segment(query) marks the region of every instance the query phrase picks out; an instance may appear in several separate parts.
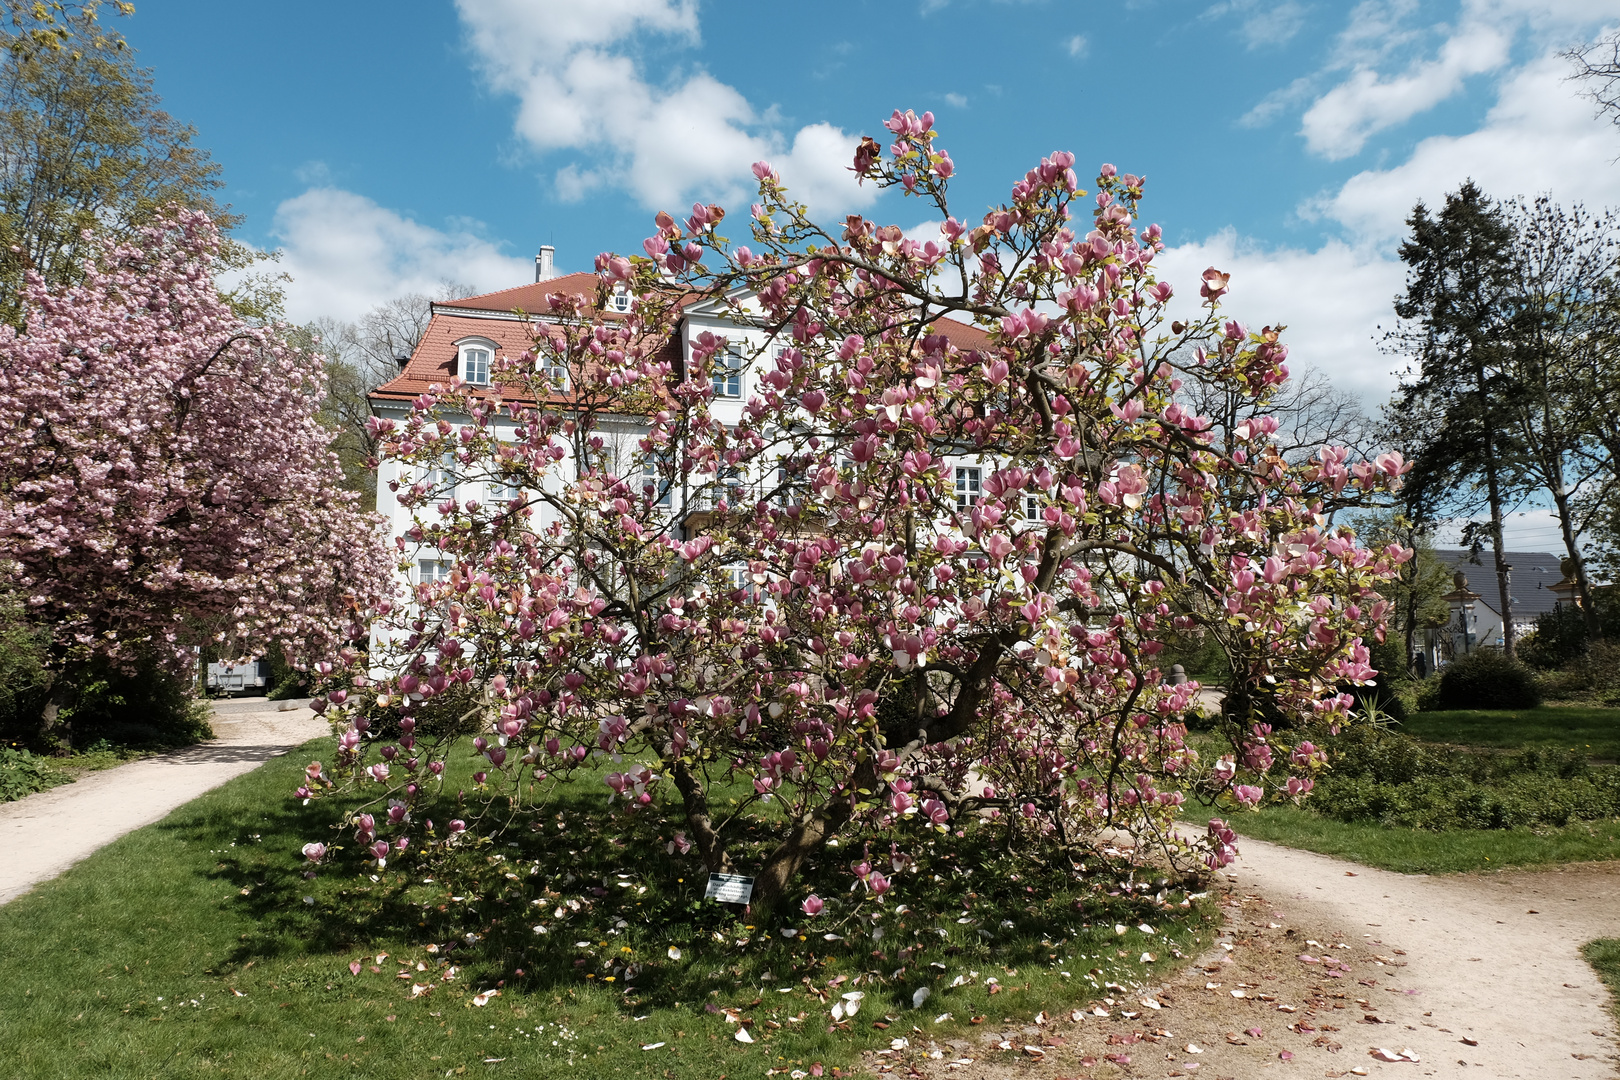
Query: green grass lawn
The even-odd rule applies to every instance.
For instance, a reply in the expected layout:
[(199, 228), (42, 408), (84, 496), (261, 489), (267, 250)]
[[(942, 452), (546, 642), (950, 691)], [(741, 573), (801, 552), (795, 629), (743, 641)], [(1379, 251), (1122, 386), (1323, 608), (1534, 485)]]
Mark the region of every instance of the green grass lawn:
[[(1219, 916), (1206, 904), (1118, 893), (1124, 884), (1035, 876), (1035, 868), (980, 862), (978, 874), (959, 861), (993, 858), (971, 834), (962, 854), (919, 850), (919, 870), (902, 876), (878, 918), (777, 919), (799, 932), (786, 940), (780, 926), (748, 926), (704, 901), (696, 859), (630, 859), (615, 844), (614, 826), (591, 833), (525, 828), (491, 846), (466, 848), (461, 871), (482, 873), (480, 889), (453, 892), (410, 856), (391, 860), (382, 874), (341, 850), (313, 881), (302, 877), (301, 844), (330, 834), (339, 806), (291, 799), (313, 743), (179, 809), (163, 821), (117, 841), (62, 876), (0, 909), (0, 1038), (7, 1077), (430, 1077), (456, 1076), (713, 1078), (763, 1075), (770, 1068), (848, 1067), (866, 1047), (960, 1035), (977, 1016), (992, 1024), (1092, 1000), (1112, 985), (1156, 981), (1207, 945)], [(830, 1031), (829, 1006), (855, 987), (866, 994), (859, 1014)], [(753, 1043), (738, 1043), (728, 1008), (752, 1022)], [(932, 994), (916, 1009), (912, 996), (924, 987)]]
[(1611, 997), (1611, 1006), (1617, 1018), (1620, 1018), (1620, 939), (1597, 939), (1585, 945), (1582, 951), (1584, 956), (1602, 979), (1609, 989)]
[(1620, 708), (1544, 707), (1535, 709), (1415, 712), (1397, 729), (1422, 740), (1483, 747), (1517, 749), (1532, 747), (1586, 750), (1593, 759), (1610, 762), (1620, 760)]
[(1202, 825), (1211, 816), (1222, 816), (1241, 837), (1251, 837), (1403, 873), (1442, 873), (1620, 858), (1620, 821), (1585, 822), (1541, 830), (1519, 829), (1488, 830), (1466, 829), (1439, 831), (1387, 827), (1373, 822), (1341, 822), (1302, 808), (1277, 804), (1258, 811), (1214, 811), (1189, 805), (1185, 817)]

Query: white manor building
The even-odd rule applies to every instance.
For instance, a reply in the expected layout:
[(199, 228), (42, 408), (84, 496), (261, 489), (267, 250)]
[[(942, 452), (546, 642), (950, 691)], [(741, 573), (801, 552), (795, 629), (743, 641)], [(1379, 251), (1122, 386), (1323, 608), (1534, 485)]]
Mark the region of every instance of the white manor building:
[[(400, 374), (371, 393), (370, 407), (377, 416), (402, 421), (410, 412), (412, 400), (436, 385), (444, 388), (455, 375), (474, 386), (490, 384), (499, 357), (517, 357), (533, 348), (535, 324), (556, 320), (545, 297), (558, 292), (593, 298), (599, 281), (591, 272), (551, 276), (552, 250), (547, 246), (536, 259), (536, 282), (468, 298), (432, 303), (428, 327), (410, 357), (402, 360)], [(714, 373), (711, 415), (726, 425), (739, 424), (758, 377), (748, 358), (774, 356), (761, 328), (739, 325), (722, 310), (698, 300), (686, 308), (666, 349), (677, 373), (691, 360), (693, 340), (706, 331), (728, 339), (728, 360)], [(379, 465), (377, 510), (388, 519), (390, 539), (404, 538), (412, 525), (411, 511), (400, 505), (389, 485), (409, 486), (425, 478), (421, 475), (401, 477), (401, 464), (385, 460)], [(517, 494), (493, 478), (461, 475), (448, 464), (438, 475), (426, 477), (461, 501), (511, 497)], [(960, 507), (976, 503), (993, 464), (976, 456), (948, 461)], [(685, 529), (700, 530), (708, 494), (667, 490), (661, 498)], [(977, 347), (987, 339), (975, 326), (943, 318), (932, 328), (962, 347)], [(436, 549), (415, 552), (411, 584), (448, 574), (448, 566)], [(626, 458), (645, 431), (627, 420), (621, 438)], [(774, 477), (735, 477), (737, 487), (756, 493), (768, 488)], [(550, 525), (551, 508), (542, 501), (535, 504), (535, 529)], [(568, 406), (566, 387), (550, 405), (564, 412)], [(510, 416), (498, 423), (511, 428)], [(729, 487), (730, 479), (722, 477), (719, 484)], [(611, 430), (599, 432), (610, 440)]]

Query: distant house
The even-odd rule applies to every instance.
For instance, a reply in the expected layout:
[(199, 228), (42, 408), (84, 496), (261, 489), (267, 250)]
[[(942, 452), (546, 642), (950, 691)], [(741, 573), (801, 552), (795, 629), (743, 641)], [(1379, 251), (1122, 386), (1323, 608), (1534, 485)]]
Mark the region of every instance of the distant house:
[[(1469, 592), (1478, 594), (1467, 628), (1461, 625), (1462, 614), (1454, 608), (1450, 625), (1427, 632), (1423, 651), (1430, 671), (1456, 656), (1479, 647), (1501, 648), (1503, 643), (1503, 621), (1494, 555), (1486, 549), (1477, 558), (1469, 551), (1461, 549), (1435, 549), (1435, 557), (1451, 571), (1464, 574)], [(1510, 568), (1509, 589), (1512, 619), (1517, 637), (1533, 629), (1538, 617), (1553, 611), (1559, 598), (1550, 588), (1563, 579), (1559, 555), (1543, 552), (1506, 551), (1503, 557)]]

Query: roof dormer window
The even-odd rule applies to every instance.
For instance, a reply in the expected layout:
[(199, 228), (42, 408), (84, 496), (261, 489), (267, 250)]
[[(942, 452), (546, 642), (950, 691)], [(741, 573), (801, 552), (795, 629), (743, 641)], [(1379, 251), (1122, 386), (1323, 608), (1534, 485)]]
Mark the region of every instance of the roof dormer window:
[(471, 385), (488, 385), (490, 381), (494, 349), (492, 343), (481, 341), (460, 343), (458, 351), (458, 372), (463, 381)]
[(614, 288), (608, 298), (608, 309), (615, 312), (626, 313), (630, 311), (631, 305), (631, 295), (625, 286), (621, 285)]

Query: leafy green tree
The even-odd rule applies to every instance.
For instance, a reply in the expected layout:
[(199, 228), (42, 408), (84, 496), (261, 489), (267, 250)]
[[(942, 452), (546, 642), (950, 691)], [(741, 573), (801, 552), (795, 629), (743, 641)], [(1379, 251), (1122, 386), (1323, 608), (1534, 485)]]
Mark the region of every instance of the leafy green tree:
[(1403, 648), (1402, 671), (1408, 670), (1415, 652), (1417, 630), (1444, 625), (1450, 616), (1449, 604), (1440, 597), (1452, 588), (1451, 571), (1436, 555), (1430, 530), (1415, 524), (1396, 507), (1361, 511), (1351, 518), (1351, 523), (1361, 541), (1374, 549), (1396, 544), (1414, 551), (1414, 557), (1400, 566), (1398, 576), (1379, 591), (1394, 604), (1396, 614), (1391, 627), (1398, 631)]
[(1488, 540), (1493, 549), (1506, 653), (1512, 654), (1514, 646), (1508, 576), (1502, 537), (1503, 507), (1521, 486), (1508, 406), (1522, 392), (1511, 376), (1509, 332), (1513, 313), (1501, 300), (1514, 289), (1513, 232), (1499, 207), (1469, 180), (1434, 214), (1420, 201), (1407, 221), (1412, 231), (1399, 253), (1409, 268), (1405, 293), (1394, 300), (1400, 323), (1387, 339), (1387, 347), (1409, 358), (1414, 366), (1388, 415), (1402, 442), (1414, 450), (1415, 465), (1402, 495), (1407, 514), (1417, 526), (1428, 525), (1447, 513), (1463, 517), (1484, 508), (1489, 521), (1465, 527), (1464, 543), (1476, 547)]
[[(195, 130), (162, 111), (149, 71), (139, 68), (123, 37), (100, 24), (97, 4), (6, 4), (0, 24), (0, 320), (20, 327), (23, 320), (19, 291), (28, 270), (39, 272), (50, 286), (74, 285), (82, 278), (84, 260), (93, 252), (83, 235), (92, 226), (102, 238), (128, 239), (171, 203), (201, 210), (226, 230), (238, 221), (213, 196), (221, 185), (220, 170), (207, 151), (194, 145)], [(274, 315), (276, 293), (249, 287), (240, 297), (250, 315)], [(260, 258), (243, 244), (222, 247), (218, 269), (246, 267)], [(122, 3), (113, 10), (126, 15), (133, 9)]]
[(1509, 312), (1507, 374), (1516, 392), (1500, 402), (1518, 452), (1518, 467), (1526, 484), (1538, 488), (1551, 503), (1569, 563), (1589, 642), (1604, 636), (1579, 538), (1616, 498), (1620, 450), (1620, 218), (1612, 211), (1592, 212), (1579, 205), (1564, 208), (1545, 197), (1508, 204), (1503, 215), (1513, 234), (1511, 257), (1514, 285), (1500, 301)]

